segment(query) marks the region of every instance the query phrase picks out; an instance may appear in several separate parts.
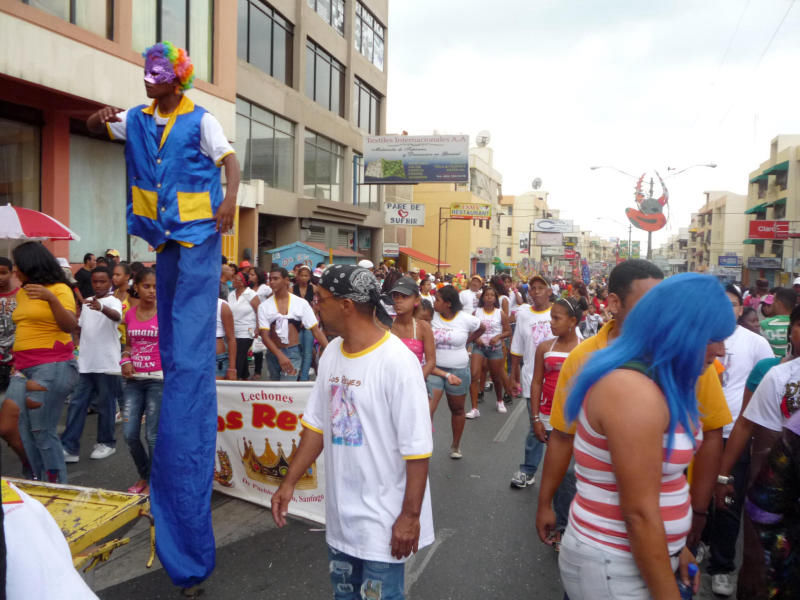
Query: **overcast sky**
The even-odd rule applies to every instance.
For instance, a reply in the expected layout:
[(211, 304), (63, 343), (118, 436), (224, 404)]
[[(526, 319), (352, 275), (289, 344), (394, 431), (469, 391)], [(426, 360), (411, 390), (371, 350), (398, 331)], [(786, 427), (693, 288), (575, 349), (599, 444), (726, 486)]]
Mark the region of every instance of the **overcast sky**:
[[(670, 222), (653, 238), (656, 246), (689, 222), (690, 214), (703, 204), (705, 190), (728, 190), (746, 195), (748, 174), (769, 157), (769, 141), (778, 134), (800, 134), (800, 10), (791, 0), (624, 0), (391, 0), (387, 50), (389, 83), (387, 132), (470, 134), (472, 144), (478, 131), (490, 130), (496, 168), (503, 174), (503, 194), (516, 195), (530, 190), (533, 178), (541, 177), (550, 196), (550, 205), (588, 229), (605, 236), (628, 236), (624, 208), (632, 206), (634, 181), (611, 170), (590, 171), (591, 165), (611, 165), (635, 174), (710, 162), (718, 163), (717, 169), (697, 168), (667, 180), (670, 193)], [(646, 233), (634, 229), (634, 239), (646, 240)]]

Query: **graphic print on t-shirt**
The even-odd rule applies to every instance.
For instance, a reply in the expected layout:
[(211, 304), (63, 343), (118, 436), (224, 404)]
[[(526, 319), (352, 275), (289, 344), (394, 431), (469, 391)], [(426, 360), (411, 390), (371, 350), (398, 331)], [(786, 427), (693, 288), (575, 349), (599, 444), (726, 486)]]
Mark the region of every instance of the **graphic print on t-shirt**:
[(800, 381), (792, 381), (786, 383), (784, 389), (784, 394), (782, 398), (780, 407), (782, 415), (788, 420), (800, 407)]
[(331, 405), (330, 409), (331, 421), (332, 443), (336, 445), (359, 447), (363, 445), (363, 429), (349, 385), (331, 384)]
[(534, 350), (543, 340), (552, 338), (553, 336), (550, 326), (550, 320), (538, 321), (533, 323), (531, 327), (531, 340)]
[(450, 349), (454, 348), (451, 342), (451, 336), (452, 332), (450, 329), (446, 329), (434, 328), (433, 330), (435, 347), (445, 349)]

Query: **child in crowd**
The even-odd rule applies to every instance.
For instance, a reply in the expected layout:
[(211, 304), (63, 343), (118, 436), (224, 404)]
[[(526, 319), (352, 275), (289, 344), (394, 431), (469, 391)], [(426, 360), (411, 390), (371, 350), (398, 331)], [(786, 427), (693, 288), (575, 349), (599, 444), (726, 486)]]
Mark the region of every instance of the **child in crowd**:
[(586, 338), (596, 335), (598, 331), (601, 327), (603, 322), (603, 317), (597, 313), (596, 303), (590, 302), (587, 309), (587, 314), (583, 322), (580, 325), (581, 333), (585, 339)]
[(96, 443), (89, 458), (96, 459), (107, 458), (115, 453), (115, 395), (118, 387), (120, 352), (120, 333), (117, 327), (122, 315), (122, 304), (111, 292), (111, 272), (107, 267), (101, 266), (92, 270), (91, 281), (95, 295), (86, 300), (78, 322), (77, 335), (80, 341), (78, 364), (80, 379), (69, 404), (65, 430), (61, 436), (65, 463), (77, 463), (79, 459), (79, 446), (84, 427), (90, 400), (97, 393), (98, 430)]
[[(123, 376), (127, 379), (124, 394), (123, 425), (124, 435), (140, 479), (127, 490), (132, 493), (149, 494), (149, 483), (150, 468), (157, 435), (163, 388), (159, 343), (156, 298), (156, 275), (152, 269), (146, 268), (137, 274), (134, 285), (139, 300), (138, 305), (127, 312), (124, 319), (127, 342), (120, 362)], [(143, 414), (145, 418), (145, 436), (147, 443), (147, 451), (141, 441), (141, 425)]]

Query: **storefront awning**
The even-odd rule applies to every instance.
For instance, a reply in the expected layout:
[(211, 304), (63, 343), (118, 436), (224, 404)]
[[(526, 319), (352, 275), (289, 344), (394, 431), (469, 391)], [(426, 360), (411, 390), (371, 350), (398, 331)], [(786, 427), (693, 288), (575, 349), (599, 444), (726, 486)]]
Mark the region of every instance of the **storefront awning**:
[(773, 202), (768, 204), (768, 207), (773, 207), (785, 205), (787, 200), (785, 197), (777, 200)]
[(764, 202), (745, 210), (745, 214), (753, 214), (764, 211), (767, 207), (768, 203)]
[(762, 242), (765, 240), (759, 239), (745, 239), (744, 241), (743, 239), (743, 244), (759, 244), (757, 243)]
[(750, 179), (749, 181), (752, 185), (752, 183), (756, 183), (762, 181), (766, 181), (768, 177), (767, 175), (762, 173), (762, 174)]
[(780, 172), (788, 171), (789, 163), (788, 160), (777, 164), (764, 171), (762, 175), (766, 176)]
[(437, 258), (428, 255), (413, 249), (413, 248), (400, 247), (399, 249), (400, 253), (405, 255), (412, 259), (434, 266), (440, 265), (442, 267), (450, 267), (451, 265), (446, 262), (437, 263)]

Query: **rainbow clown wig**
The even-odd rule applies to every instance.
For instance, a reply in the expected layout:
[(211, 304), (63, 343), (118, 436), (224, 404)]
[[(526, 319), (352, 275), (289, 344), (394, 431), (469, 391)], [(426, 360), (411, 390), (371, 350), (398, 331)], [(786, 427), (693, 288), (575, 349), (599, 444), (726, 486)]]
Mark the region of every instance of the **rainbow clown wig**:
[(194, 68), (190, 58), (185, 49), (177, 47), (170, 42), (166, 41), (149, 46), (143, 53), (145, 60), (145, 81), (152, 84), (177, 83), (184, 92), (192, 87), (194, 78)]

